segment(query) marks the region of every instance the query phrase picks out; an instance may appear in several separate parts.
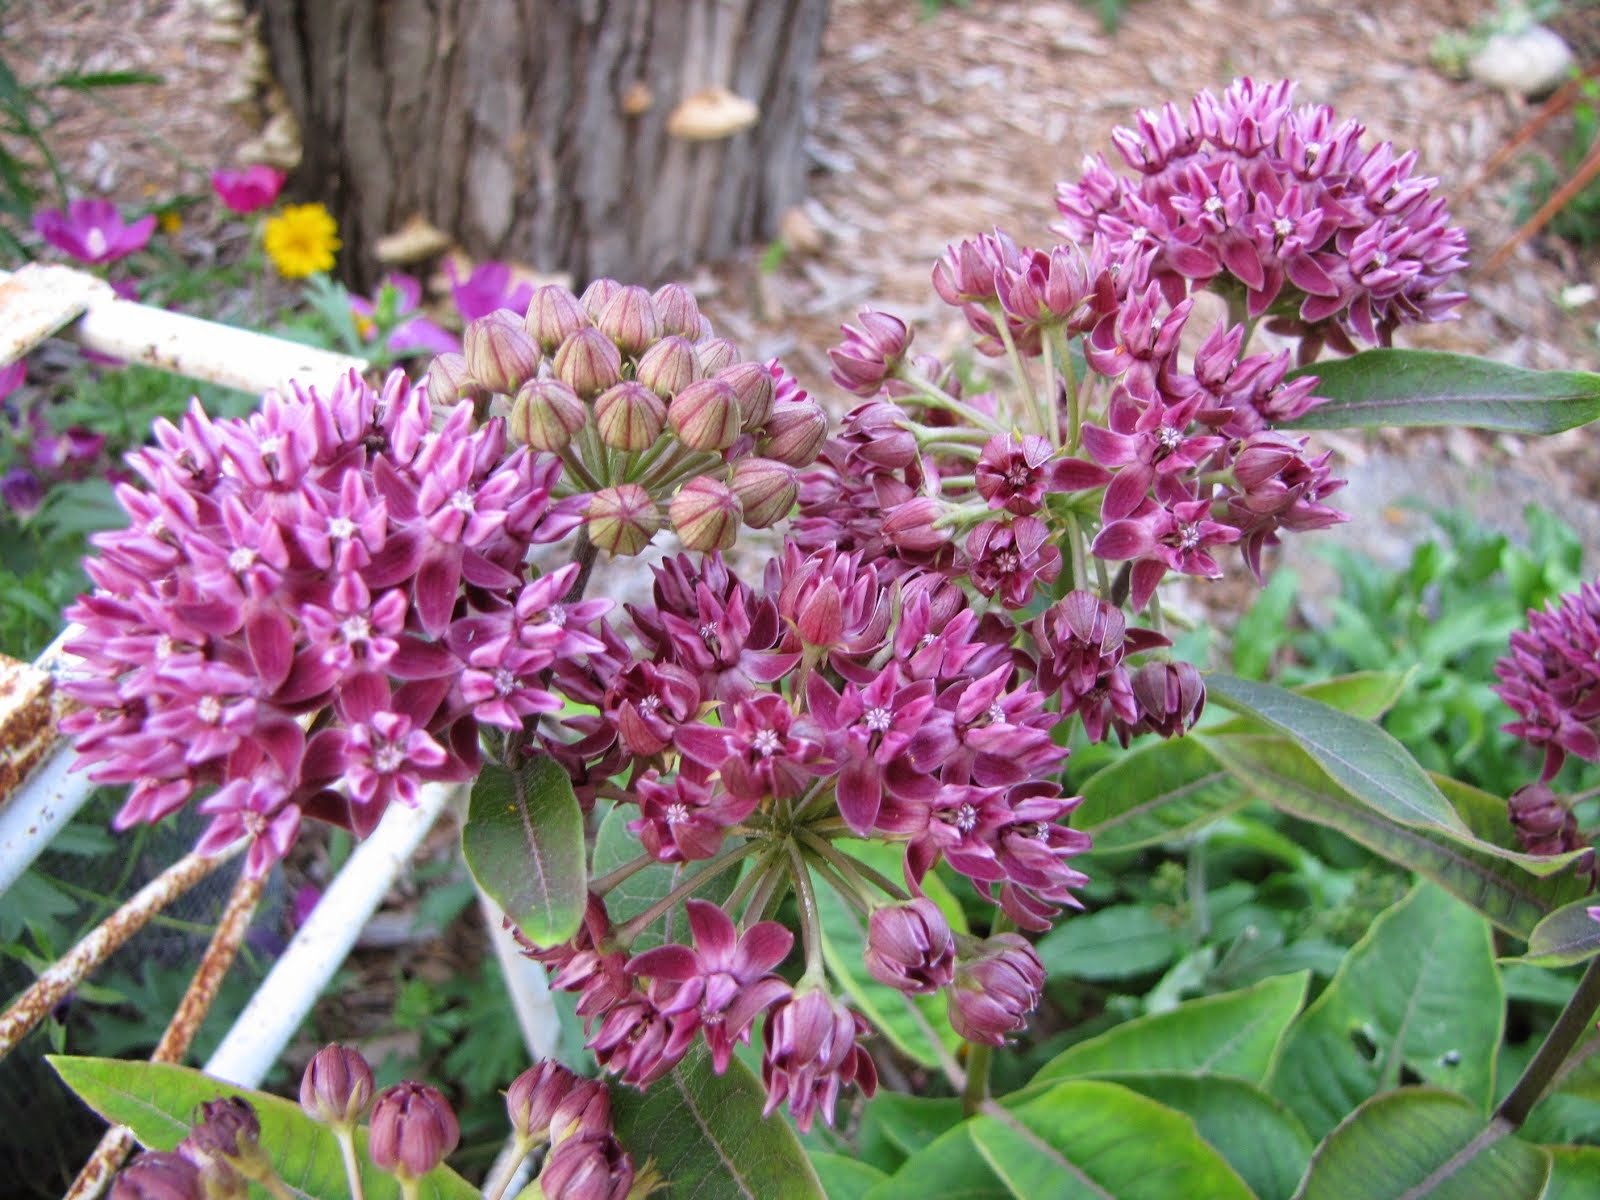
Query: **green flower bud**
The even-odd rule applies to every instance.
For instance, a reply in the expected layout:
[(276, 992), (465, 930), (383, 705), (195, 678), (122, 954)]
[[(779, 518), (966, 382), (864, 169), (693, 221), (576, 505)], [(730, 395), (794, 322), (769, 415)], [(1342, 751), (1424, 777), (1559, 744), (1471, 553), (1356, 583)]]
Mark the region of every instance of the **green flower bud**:
[(699, 377), (699, 366), (693, 344), (683, 337), (669, 334), (651, 346), (638, 361), (634, 377), (664, 400), (668, 400)]
[(656, 443), (666, 421), (667, 409), (661, 398), (638, 381), (623, 381), (604, 392), (595, 403), (596, 428), (603, 443), (615, 449), (632, 452), (643, 451)]
[(788, 514), (798, 495), (794, 469), (776, 460), (752, 457), (741, 459), (735, 467), (730, 486), (742, 505), (745, 523), (756, 529), (768, 528)]
[(540, 359), (539, 349), (518, 318), (508, 310), (498, 310), (467, 324), (463, 336), (463, 351), (468, 372), (475, 383), (493, 393), (512, 394), (537, 372)]
[(585, 511), (587, 534), (595, 546), (615, 556), (630, 556), (638, 554), (650, 543), (661, 524), (661, 516), (654, 501), (643, 487), (636, 484), (623, 484), (603, 489), (592, 495)]
[(704, 379), (691, 384), (676, 395), (668, 406), (667, 417), (674, 434), (689, 448), (705, 452), (720, 452), (732, 446), (740, 434), (740, 411), (734, 388), (719, 379)]
[(668, 515), (674, 529), (685, 548), (693, 552), (705, 553), (727, 550), (735, 544), (743, 516), (742, 507), (738, 498), (728, 485), (710, 477), (701, 476), (691, 479), (682, 486), (669, 504)]
[(648, 292), (638, 286), (624, 286), (617, 291), (595, 317), (595, 325), (616, 344), (623, 354), (636, 358), (660, 337), (660, 321)]
[(622, 380), (621, 355), (614, 343), (596, 328), (588, 327), (579, 330), (567, 338), (556, 352), (552, 364), (555, 375), (584, 400), (590, 400)]
[(541, 378), (530, 380), (519, 389), (511, 410), (508, 426), (510, 436), (536, 450), (560, 453), (584, 427), (588, 417), (587, 408), (572, 390), (559, 380)]
[(546, 354), (552, 354), (569, 336), (592, 323), (575, 296), (568, 289), (555, 285), (544, 285), (535, 290), (525, 320), (525, 327)]

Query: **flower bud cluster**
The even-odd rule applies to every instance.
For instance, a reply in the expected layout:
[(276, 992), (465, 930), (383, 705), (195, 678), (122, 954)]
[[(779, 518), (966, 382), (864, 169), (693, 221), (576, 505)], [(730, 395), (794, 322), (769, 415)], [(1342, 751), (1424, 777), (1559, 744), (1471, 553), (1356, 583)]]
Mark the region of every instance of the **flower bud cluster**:
[(95, 782), (132, 785), (116, 826), (159, 820), (194, 798), (211, 821), (199, 848), (213, 852), (249, 834), (249, 870), (259, 876), (287, 852), (304, 816), (325, 819), (365, 836), (393, 801), (412, 804), (422, 782), (469, 779), (479, 764), (478, 731), (484, 725), (518, 729), (526, 716), (560, 706), (540, 680), (557, 658), (600, 645), (581, 630), (606, 604), (560, 607), (576, 568), (529, 580), (529, 547), (563, 537), (583, 518), (576, 504), (550, 499), (561, 468), (554, 459), (509, 445), (502, 419), (477, 426), (470, 403), (436, 414), (425, 393), (396, 374), (377, 392), (352, 374), (325, 394), (313, 389), (271, 394), (249, 419), (212, 421), (195, 405), (179, 425), (157, 422), (154, 445), (129, 456), (139, 481), (116, 489), (130, 527), (94, 538), (100, 554), (86, 564), (96, 589), (67, 611), (83, 628), (68, 649), (83, 660), (63, 688), (81, 706), (62, 722)]
[(569, 468), (555, 495), (581, 498), (587, 536), (594, 545), (616, 557), (638, 554), (667, 526), (689, 551), (708, 552), (731, 548), (741, 527), (766, 528), (787, 514), (797, 493), (794, 472), (814, 460), (826, 429), (826, 415), (775, 366), (740, 360), (732, 344), (715, 336), (687, 288), (671, 283), (653, 292), (599, 278), (579, 296), (553, 284), (535, 290), (524, 319), (507, 309), (479, 317), (467, 326), (461, 355), (443, 355), (430, 370), (429, 390), (437, 404), (499, 395), (507, 399), (511, 437), (534, 449), (558, 455)]

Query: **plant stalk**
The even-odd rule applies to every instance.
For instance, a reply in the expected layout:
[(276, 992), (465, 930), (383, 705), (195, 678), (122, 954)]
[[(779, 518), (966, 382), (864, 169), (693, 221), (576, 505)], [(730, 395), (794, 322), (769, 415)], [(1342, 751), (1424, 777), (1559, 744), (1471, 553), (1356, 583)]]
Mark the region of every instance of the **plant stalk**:
[(1591, 959), (1575, 991), (1542, 1044), (1516, 1084), (1496, 1111), (1495, 1116), (1507, 1122), (1513, 1130), (1521, 1127), (1534, 1107), (1549, 1088), (1569, 1056), (1590, 1027), (1600, 1006), (1600, 956)]

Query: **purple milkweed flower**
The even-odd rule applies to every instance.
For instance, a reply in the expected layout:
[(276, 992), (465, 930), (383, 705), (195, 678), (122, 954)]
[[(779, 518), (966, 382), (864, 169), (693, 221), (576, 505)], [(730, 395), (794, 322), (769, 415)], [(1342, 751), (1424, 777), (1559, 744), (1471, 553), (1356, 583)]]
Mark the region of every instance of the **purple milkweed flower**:
[(764, 1032), (765, 1049), (762, 1073), (767, 1092), (764, 1114), (769, 1115), (786, 1102), (800, 1131), (808, 1131), (819, 1108), (825, 1122), (832, 1125), (837, 1097), (842, 1087), (854, 1083), (867, 1098), (876, 1092), (877, 1073), (874, 1061), (857, 1040), (869, 1030), (864, 1019), (823, 990), (814, 988), (793, 994), (768, 1015)]
[(1600, 761), (1600, 737), (1595, 730), (1600, 721), (1600, 582), (1592, 582), (1549, 603), (1544, 612), (1529, 610), (1527, 630), (1511, 633), (1509, 654), (1496, 663), (1495, 671), (1500, 683), (1493, 689), (1520, 719), (1502, 727), (1545, 751), (1545, 761), (1540, 783), (1552, 779), (1569, 753), (1590, 762)]
[[(405, 273), (392, 273), (386, 276), (373, 298), (351, 296), (350, 306), (357, 319), (357, 327), (364, 340), (371, 340), (379, 335), (374, 320), (384, 289), (392, 289), (396, 297), (393, 316), (400, 317), (417, 312), (421, 301), (421, 283), (415, 278)], [(390, 353), (398, 355), (414, 351), (435, 355), (461, 352), (461, 340), (427, 317), (417, 314), (395, 325), (386, 336), (385, 345)]]
[(526, 1070), (515, 1079), (506, 1091), (507, 1110), (516, 1136), (521, 1142), (533, 1144), (547, 1140), (551, 1136), (551, 1121), (558, 1108), (580, 1079), (572, 1072), (553, 1060), (545, 1060)]
[(446, 270), (451, 282), (452, 297), (463, 322), (469, 322), (501, 309), (508, 309), (520, 316), (526, 315), (535, 295), (534, 285), (527, 282), (513, 284), (512, 269), (508, 264), (493, 261), (478, 264), (465, 279), (461, 277), (454, 262), (447, 263)]
[(415, 1179), (433, 1170), (458, 1145), (460, 1132), (457, 1117), (445, 1097), (433, 1087), (408, 1080), (385, 1090), (375, 1098), (369, 1125), (368, 1155), (377, 1169)]
[(241, 170), (220, 169), (212, 172), (211, 181), (214, 192), (228, 209), (239, 215), (247, 215), (268, 207), (276, 200), (286, 180), (285, 173), (264, 164), (256, 164)]
[(892, 314), (867, 308), (858, 313), (859, 328), (847, 324), (841, 327), (845, 337), (839, 345), (829, 349), (828, 355), (833, 365), (832, 378), (840, 387), (858, 396), (869, 397), (879, 393), (887, 379), (893, 375), (906, 354), (913, 335), (904, 322)]
[(371, 1068), (362, 1055), (354, 1049), (330, 1043), (315, 1054), (303, 1073), (299, 1096), (301, 1107), (312, 1118), (334, 1126), (352, 1127), (366, 1112), (373, 1098), (374, 1082)]
[(1583, 844), (1579, 837), (1576, 816), (1543, 782), (1523, 786), (1512, 793), (1507, 802), (1508, 815), (1521, 847), (1530, 855), (1556, 855), (1580, 848)]
[(35, 230), (56, 248), (89, 265), (102, 265), (118, 260), (143, 248), (148, 242), (156, 226), (156, 216), (148, 215), (130, 224), (125, 223), (115, 204), (102, 198), (81, 198), (71, 202), (65, 210), (48, 210), (37, 213), (33, 222)]
[(874, 978), (887, 985), (909, 993), (929, 993), (949, 984), (953, 977), (955, 945), (948, 923), (937, 905), (925, 897), (917, 897), (906, 903), (875, 909), (869, 920), (865, 965)]
[(994, 935), (980, 943), (976, 957), (958, 957), (953, 985), (949, 991), (948, 1013), (955, 1031), (967, 1040), (1002, 1046), (1007, 1035), (1025, 1029), (1027, 1016), (1038, 1006), (1046, 974), (1035, 950), (1019, 934), (1007, 933)]
[(626, 968), (631, 975), (648, 977), (660, 984), (676, 985), (661, 1010), (664, 1015), (692, 1014), (700, 1025), (718, 1075), (726, 1070), (736, 1044), (747, 1040), (756, 1017), (791, 994), (790, 984), (773, 973), (792, 948), (795, 936), (775, 921), (758, 922), (741, 935), (725, 912), (716, 904), (692, 899), (685, 904), (696, 949), (675, 945), (658, 946), (634, 957)]
[(201, 1200), (207, 1194), (202, 1184), (200, 1168), (177, 1152), (144, 1151), (137, 1156), (119, 1174), (110, 1189), (111, 1200)]
[(625, 1200), (632, 1187), (635, 1173), (631, 1158), (623, 1149), (614, 1136), (609, 1134), (601, 1137), (570, 1138), (556, 1145), (544, 1163), (537, 1182), (541, 1194), (549, 1200)]

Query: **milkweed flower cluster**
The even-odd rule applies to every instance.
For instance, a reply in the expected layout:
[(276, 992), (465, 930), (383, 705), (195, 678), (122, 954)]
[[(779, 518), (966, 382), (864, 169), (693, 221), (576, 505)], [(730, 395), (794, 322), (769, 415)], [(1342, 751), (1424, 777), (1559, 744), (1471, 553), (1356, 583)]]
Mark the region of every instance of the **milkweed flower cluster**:
[[(1173, 659), (1159, 595), (1169, 577), (1216, 578), (1231, 553), (1259, 578), (1279, 537), (1341, 522), (1330, 456), (1283, 427), (1319, 402), (1316, 376), (1292, 371), (1295, 348), (1252, 349), (1253, 318), (1294, 302), (1289, 329), (1306, 352), (1447, 314), (1454, 298), (1439, 290), (1461, 241), (1410, 156), (1356, 150), (1360, 129), (1289, 105), (1289, 86), (1244, 83), (1195, 103), (1192, 130), (1170, 109), (1118, 143), (1150, 142), (1141, 183), (1121, 182), (1100, 164), (1062, 192), (1072, 243), (1024, 247), (999, 230), (952, 245), (933, 267), (932, 288), (963, 315), (980, 353), (1004, 360), (1012, 378), (978, 394), (939, 359), (914, 352), (915, 329), (895, 314), (867, 309), (830, 352), (834, 382), (859, 399), (837, 430), (779, 365), (741, 360), (680, 285), (534, 289), (524, 311), (486, 311), (430, 369), (425, 390), (274, 398), (251, 426), (210, 425), (197, 412), (134, 462), (152, 490), (123, 490), (135, 528), (103, 539), (95, 594), (77, 607), (90, 675), (73, 686), (86, 709), (71, 719), (99, 779), (135, 784), (123, 821), (161, 816), (208, 787), (209, 845), (255, 831), (259, 869), (279, 853), (303, 813), (365, 828), (419, 780), (470, 776), (484, 732), (560, 765), (598, 836), (579, 926), (565, 943), (523, 946), (575, 1000), (599, 1064), (627, 1085), (648, 1087), (698, 1047), (720, 1073), (741, 1044), (759, 1044), (767, 1110), (832, 1121), (841, 1093), (877, 1086), (866, 1021), (824, 951), (823, 912), (835, 902), (861, 919), (867, 985), (942, 996), (951, 1030), (993, 1045), (1022, 1030), (1043, 996), (1044, 968), (1027, 939), (1078, 905), (1084, 835), (1061, 779), (1070, 740), (1182, 735), (1204, 712), (1206, 689), (1195, 666)], [(597, 555), (635, 556), (670, 528), (684, 551), (654, 566), (652, 597), (618, 616), (579, 595)], [(791, 515), (788, 535), (757, 577), (742, 578), (722, 551)], [(573, 533), (574, 565), (529, 582), (521, 565), (531, 545)], [(600, 1137), (564, 1158), (575, 1177), (620, 1179), (620, 1152)], [(946, 881), (965, 879), (992, 914), (973, 932)], [(1232, 301), (1231, 317), (1203, 328), (1200, 291)], [(1286, 220), (1298, 242), (1261, 240)]]
[(577, 514), (549, 500), (557, 464), (507, 444), (503, 420), (476, 425), (470, 403), (458, 405), (437, 424), (427, 394), (396, 373), (379, 392), (351, 374), (326, 394), (313, 389), (271, 395), (248, 420), (212, 421), (195, 405), (181, 423), (157, 422), (154, 445), (128, 457), (140, 481), (116, 489), (131, 526), (95, 537), (99, 555), (86, 564), (96, 588), (67, 612), (84, 630), (69, 648), (83, 663), (64, 688), (83, 707), (64, 721), (93, 780), (132, 786), (117, 826), (160, 819), (196, 797), (212, 822), (200, 848), (213, 850), (251, 833), (250, 869), (259, 875), (286, 852), (304, 815), (327, 819), (365, 835), (393, 800), (411, 803), (422, 781), (469, 779), (479, 763), (479, 725), (519, 726), (523, 716), (560, 706), (538, 679), (559, 656), (592, 642), (559, 608), (575, 567), (530, 582), (524, 563), (530, 546), (570, 532)]

